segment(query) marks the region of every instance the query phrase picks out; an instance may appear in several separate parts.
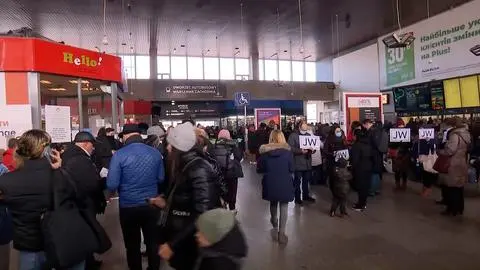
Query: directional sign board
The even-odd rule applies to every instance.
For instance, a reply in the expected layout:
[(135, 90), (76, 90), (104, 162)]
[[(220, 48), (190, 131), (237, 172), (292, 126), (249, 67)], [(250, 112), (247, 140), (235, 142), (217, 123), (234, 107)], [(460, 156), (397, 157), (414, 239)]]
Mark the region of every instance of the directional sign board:
[(246, 92), (237, 92), (234, 97), (235, 105), (235, 106), (239, 107), (248, 106), (250, 103), (250, 93)]

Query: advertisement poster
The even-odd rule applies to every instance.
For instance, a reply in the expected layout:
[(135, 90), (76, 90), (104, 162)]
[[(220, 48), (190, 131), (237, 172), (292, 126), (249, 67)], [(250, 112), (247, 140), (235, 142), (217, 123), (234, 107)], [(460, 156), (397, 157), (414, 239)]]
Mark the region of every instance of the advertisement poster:
[(258, 108), (260, 109), (255, 109), (255, 120), (256, 128), (257, 130), (261, 123), (264, 123), (268, 125), (270, 121), (274, 121), (280, 128), (281, 130), (281, 109), (279, 108)]
[(9, 139), (21, 136), (25, 131), (32, 129), (32, 113), (30, 105), (5, 105), (0, 107), (1, 114), (0, 115), (0, 149), (6, 149)]
[(382, 40), (391, 34), (380, 37), (378, 41), (381, 89), (421, 83), (429, 81), (463, 76), (480, 73), (480, 57), (475, 56), (470, 50), (479, 44), (480, 36), (480, 0), (475, 0), (431, 18), (404, 28), (400, 32), (396, 30), (397, 34), (412, 32), (416, 40), (407, 48), (387, 48)]
[(375, 121), (379, 120), (383, 122), (382, 97), (381, 93), (376, 94), (368, 93), (343, 93), (343, 105), (344, 117), (343, 122), (341, 126), (343, 130), (347, 133), (349, 133), (352, 122), (357, 121), (361, 122), (366, 119), (371, 119), (369, 120)]
[(49, 133), (52, 139), (52, 143), (60, 143), (71, 142), (71, 126), (70, 111), (70, 107), (66, 106), (55, 106), (45, 105), (45, 128), (47, 133)]

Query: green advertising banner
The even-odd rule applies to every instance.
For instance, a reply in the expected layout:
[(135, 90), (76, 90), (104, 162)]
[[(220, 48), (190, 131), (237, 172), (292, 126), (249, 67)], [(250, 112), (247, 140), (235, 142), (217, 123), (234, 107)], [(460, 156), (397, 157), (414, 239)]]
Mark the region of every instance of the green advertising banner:
[(385, 47), (386, 51), (385, 55), (386, 57), (386, 66), (387, 84), (388, 86), (398, 84), (407, 81), (415, 79), (415, 59), (414, 48), (413, 44), (405, 48), (389, 48)]

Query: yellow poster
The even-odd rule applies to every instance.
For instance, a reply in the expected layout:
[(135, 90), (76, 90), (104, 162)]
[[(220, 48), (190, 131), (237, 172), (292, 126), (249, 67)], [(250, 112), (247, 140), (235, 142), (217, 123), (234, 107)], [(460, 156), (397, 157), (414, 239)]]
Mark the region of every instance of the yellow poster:
[(462, 106), (462, 99), (460, 93), (460, 88), (459, 79), (452, 79), (450, 80), (446, 80), (443, 82), (444, 84), (445, 104), (447, 109), (456, 108), (461, 108)]
[(460, 78), (461, 100), (462, 98), (462, 107), (479, 107), (480, 105), (479, 91), (478, 84), (478, 80), (477, 76), (472, 76), (468, 77)]

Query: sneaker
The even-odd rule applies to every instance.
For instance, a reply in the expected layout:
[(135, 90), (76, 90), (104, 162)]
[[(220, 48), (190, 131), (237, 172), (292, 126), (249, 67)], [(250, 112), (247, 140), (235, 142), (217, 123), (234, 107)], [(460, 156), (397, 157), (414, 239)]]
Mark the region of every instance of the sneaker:
[(366, 206), (363, 206), (363, 207), (357, 204), (355, 204), (352, 208), (353, 210), (359, 212), (364, 212), (362, 211), (366, 210)]
[(288, 236), (287, 236), (283, 233), (279, 233), (278, 236), (278, 240), (280, 244), (285, 245), (288, 243)]

